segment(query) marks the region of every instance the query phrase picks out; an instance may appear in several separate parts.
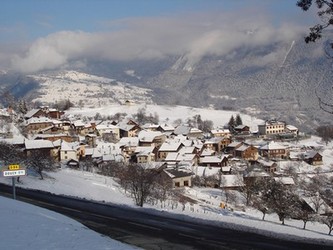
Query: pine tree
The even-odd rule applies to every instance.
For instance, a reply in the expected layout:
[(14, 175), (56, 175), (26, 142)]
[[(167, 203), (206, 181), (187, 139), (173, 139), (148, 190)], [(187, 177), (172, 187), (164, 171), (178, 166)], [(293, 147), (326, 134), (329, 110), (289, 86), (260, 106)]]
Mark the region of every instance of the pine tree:
[(241, 118), (239, 114), (238, 113), (236, 117), (235, 124), (236, 126), (243, 125), (242, 119)]
[(230, 118), (229, 123), (228, 121), (229, 129), (233, 129), (235, 126), (236, 125), (234, 116), (232, 115)]

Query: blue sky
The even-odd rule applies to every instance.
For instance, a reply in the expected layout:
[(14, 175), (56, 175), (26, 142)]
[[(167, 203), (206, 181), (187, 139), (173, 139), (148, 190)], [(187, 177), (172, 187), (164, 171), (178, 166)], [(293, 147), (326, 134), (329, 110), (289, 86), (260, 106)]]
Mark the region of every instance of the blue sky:
[(268, 12), (278, 22), (280, 18), (290, 18), (303, 12), (296, 6), (295, 1), (291, 0), (2, 0), (0, 12), (0, 25), (2, 30), (7, 30), (0, 40), (9, 41), (18, 37), (21, 39), (32, 39), (62, 30), (79, 30), (91, 32), (105, 29), (104, 23), (119, 19), (139, 17), (150, 17), (166, 15), (182, 15), (190, 12), (215, 11), (232, 11), (249, 8), (259, 8)]
[[(312, 14), (302, 12), (296, 5), (296, 0), (2, 0), (0, 11), (0, 66), (30, 71), (36, 71), (60, 66), (74, 60), (82, 62), (92, 57), (99, 57), (104, 60), (114, 59), (125, 60), (135, 57), (142, 57), (146, 58), (161, 57), (169, 54), (188, 53), (196, 60), (206, 53), (214, 53), (223, 54), (235, 48), (227, 35), (232, 33), (231, 37), (239, 38), (240, 32), (244, 33), (244, 28), (259, 34), (258, 38), (265, 36), (267, 43), (274, 36), (272, 32), (280, 32), (283, 37), (300, 31), (299, 25), (303, 26), (304, 33), (314, 23)], [(37, 60), (45, 61), (34, 68), (29, 67)], [(92, 51), (97, 45), (99, 49), (96, 53)], [(136, 42), (130, 44), (129, 39)], [(258, 40), (259, 44), (264, 41)], [(46, 56), (51, 59), (45, 60)]]

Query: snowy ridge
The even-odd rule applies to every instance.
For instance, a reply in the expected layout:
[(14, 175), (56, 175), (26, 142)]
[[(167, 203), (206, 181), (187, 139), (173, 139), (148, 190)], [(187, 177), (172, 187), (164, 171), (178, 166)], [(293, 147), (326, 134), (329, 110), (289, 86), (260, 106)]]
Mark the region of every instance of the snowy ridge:
[(38, 92), (39, 96), (33, 99), (34, 102), (39, 101), (43, 103), (55, 103), (64, 100), (69, 100), (77, 106), (84, 107), (98, 107), (113, 103), (123, 103), (128, 100), (139, 103), (152, 103), (149, 89), (141, 88), (133, 86), (127, 83), (121, 82), (111, 79), (74, 71), (65, 71), (55, 74), (48, 74), (30, 75), (30, 77), (36, 80), (40, 83), (40, 88)]

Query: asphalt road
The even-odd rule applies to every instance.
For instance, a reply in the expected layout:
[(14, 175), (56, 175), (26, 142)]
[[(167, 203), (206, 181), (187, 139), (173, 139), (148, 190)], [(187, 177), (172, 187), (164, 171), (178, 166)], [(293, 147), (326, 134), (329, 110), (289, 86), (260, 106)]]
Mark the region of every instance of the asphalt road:
[[(333, 246), (329, 246), (299, 241), (280, 240), (275, 238), (270, 238), (262, 235), (246, 232), (232, 230), (194, 220), (195, 219), (187, 218), (181, 220), (167, 216), (167, 214), (159, 213), (155, 214), (144, 212), (140, 208), (136, 209), (126, 206), (122, 206), (115, 204), (103, 204), (75, 198), (54, 195), (50, 193), (41, 191), (34, 191), (16, 188), (16, 199), (23, 201), (61, 213), (79, 221), (88, 227), (104, 235), (110, 236), (111, 238), (145, 249), (180, 249), (184, 250), (191, 249), (266, 249), (303, 249), (301, 250), (310, 249), (333, 249)], [(7, 196), (11, 196), (12, 190), (10, 186), (0, 184), (0, 195)]]

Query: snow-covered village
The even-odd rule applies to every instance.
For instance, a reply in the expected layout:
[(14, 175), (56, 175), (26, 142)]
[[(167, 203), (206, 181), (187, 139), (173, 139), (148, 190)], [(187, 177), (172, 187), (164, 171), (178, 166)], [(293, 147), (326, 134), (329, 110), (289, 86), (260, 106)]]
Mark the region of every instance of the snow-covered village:
[[(52, 193), (83, 198), (90, 200), (116, 203), (168, 212), (175, 215), (184, 214), (218, 223), (223, 221), (227, 227), (258, 232), (270, 236), (315, 241), (330, 245), (333, 241), (330, 235), (333, 228), (332, 143), (324, 138), (303, 133), (294, 126), (278, 120), (265, 121), (235, 112), (193, 108), (181, 106), (164, 106), (137, 104), (126, 102), (124, 104), (94, 109), (72, 108), (62, 111), (46, 106), (29, 110), (24, 114), (19, 114), (9, 108), (1, 111), (2, 128), (1, 150), (2, 172), (11, 164), (18, 164), (27, 171), (27, 175), (15, 180), (17, 187), (47, 191)], [(1, 177), (0, 182), (11, 185), (11, 178)]]

